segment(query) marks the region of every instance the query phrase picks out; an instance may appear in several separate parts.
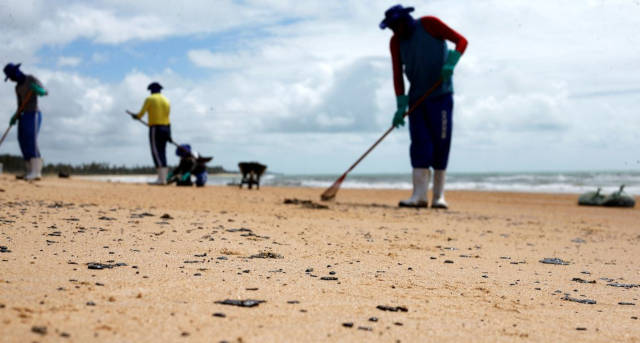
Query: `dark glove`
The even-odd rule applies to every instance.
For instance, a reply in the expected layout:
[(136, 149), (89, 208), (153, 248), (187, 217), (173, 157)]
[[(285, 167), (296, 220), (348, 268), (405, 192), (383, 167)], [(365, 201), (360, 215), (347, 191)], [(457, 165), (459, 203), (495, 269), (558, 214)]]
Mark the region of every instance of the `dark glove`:
[(397, 96), (397, 110), (394, 115), (392, 122), (392, 124), (396, 129), (400, 126), (404, 126), (405, 125), (404, 116), (406, 112), (408, 105), (409, 101), (409, 97), (405, 95), (401, 95)]
[(446, 82), (450, 81), (451, 78), (453, 74), (453, 71), (461, 56), (460, 52), (459, 52), (455, 50), (449, 50), (448, 54), (447, 59), (442, 69), (441, 74), (442, 79)]
[(35, 94), (36, 93), (39, 96), (44, 96), (48, 95), (48, 92), (43, 88), (37, 84), (35, 83), (31, 83), (31, 88)]
[(17, 113), (13, 115), (10, 120), (10, 126), (11, 126), (15, 125), (18, 119), (18, 115)]

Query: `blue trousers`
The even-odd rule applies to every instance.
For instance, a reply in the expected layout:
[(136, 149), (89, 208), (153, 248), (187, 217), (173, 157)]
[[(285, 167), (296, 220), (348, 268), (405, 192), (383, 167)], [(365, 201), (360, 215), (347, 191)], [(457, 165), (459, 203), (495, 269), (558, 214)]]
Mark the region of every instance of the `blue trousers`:
[(23, 112), (18, 123), (18, 138), (19, 144), (24, 160), (27, 161), (33, 158), (37, 158), (41, 157), (37, 142), (37, 137), (40, 129), (42, 118), (41, 112), (28, 111), (30, 112)]
[(166, 150), (166, 145), (171, 139), (170, 125), (154, 125), (150, 126), (149, 135), (152, 157), (156, 168), (163, 167), (167, 167)]
[(411, 162), (413, 168), (432, 168), (442, 170), (447, 168), (451, 143), (453, 99), (452, 94), (448, 93), (431, 99), (426, 99), (409, 117), (409, 127), (411, 140), (410, 151)]
[(207, 171), (205, 170), (195, 175), (196, 177), (196, 186), (201, 187), (205, 185), (208, 179)]

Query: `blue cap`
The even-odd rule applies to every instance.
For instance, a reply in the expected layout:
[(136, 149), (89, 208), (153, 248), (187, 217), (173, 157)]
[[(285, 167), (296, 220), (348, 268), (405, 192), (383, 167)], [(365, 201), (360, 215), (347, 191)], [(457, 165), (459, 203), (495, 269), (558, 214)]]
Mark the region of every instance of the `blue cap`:
[(182, 144), (176, 148), (176, 155), (184, 158), (185, 157), (189, 157), (191, 154), (191, 148), (189, 144)]
[(414, 7), (404, 7), (399, 4), (389, 8), (385, 13), (385, 18), (381, 21), (379, 25), (380, 29), (385, 29), (399, 20), (405, 18), (410, 17), (409, 13), (414, 11)]
[(158, 82), (154, 82), (148, 85), (148, 90), (149, 90), (153, 92), (162, 90), (163, 88)]
[(17, 64), (9, 63), (4, 67), (5, 79), (5, 83), (10, 77), (14, 77), (20, 72), (19, 67), (21, 66), (21, 62)]

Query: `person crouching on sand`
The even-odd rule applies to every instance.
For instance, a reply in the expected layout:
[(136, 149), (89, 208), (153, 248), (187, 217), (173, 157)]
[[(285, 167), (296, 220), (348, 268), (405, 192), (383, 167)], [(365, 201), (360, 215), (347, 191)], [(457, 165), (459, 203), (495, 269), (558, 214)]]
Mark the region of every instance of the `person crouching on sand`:
[(9, 63), (4, 67), (5, 81), (10, 80), (16, 83), (15, 91), (17, 96), (17, 104), (18, 108), (15, 114), (10, 118), (10, 126), (14, 125), (18, 121), (18, 139), (20, 148), (26, 167), (26, 173), (22, 176), (18, 176), (19, 179), (23, 178), (26, 180), (39, 180), (42, 175), (42, 168), (43, 164), (38, 145), (38, 134), (41, 126), (42, 116), (38, 106), (38, 96), (44, 96), (48, 94), (39, 80), (33, 76), (24, 74), (20, 69), (20, 64)]
[[(453, 87), (451, 79), (454, 68), (467, 46), (467, 40), (436, 17), (426, 16), (416, 20), (410, 14), (415, 8), (396, 5), (386, 10), (384, 20), (379, 24), (380, 29), (390, 28), (393, 32), (390, 43), (395, 93), (397, 101), (397, 110), (391, 123), (397, 128), (404, 125), (404, 116), (409, 105), (413, 104), (442, 78), (442, 83), (409, 117), (409, 128), (411, 141), (410, 154), (413, 171), (413, 193), (411, 198), (399, 202), (400, 207), (428, 207), (427, 196), (430, 178), (430, 168), (434, 168), (434, 183), (432, 208), (448, 208), (444, 195), (445, 174), (448, 162), (452, 131)], [(403, 69), (410, 83), (409, 95), (405, 95)], [(446, 40), (455, 43), (456, 50), (448, 50)]]
[(180, 157), (180, 163), (174, 170), (170, 172), (166, 182), (171, 183), (175, 182), (179, 186), (192, 186), (193, 184), (191, 178), (192, 174), (196, 179), (196, 187), (204, 187), (208, 179), (206, 163), (212, 159), (211, 157), (203, 157), (197, 152), (191, 149), (190, 144), (182, 144), (176, 148), (176, 155)]
[(167, 168), (166, 148), (167, 142), (171, 142), (171, 137), (170, 122), (169, 118), (170, 114), (170, 103), (168, 99), (161, 94), (162, 86), (156, 82), (152, 82), (147, 89), (152, 93), (146, 99), (142, 108), (139, 113), (131, 115), (134, 120), (140, 120), (148, 111), (149, 117), (148, 121), (149, 131), (149, 135), (152, 157), (157, 171), (158, 177), (156, 181), (150, 184), (164, 185), (167, 183), (168, 167)]

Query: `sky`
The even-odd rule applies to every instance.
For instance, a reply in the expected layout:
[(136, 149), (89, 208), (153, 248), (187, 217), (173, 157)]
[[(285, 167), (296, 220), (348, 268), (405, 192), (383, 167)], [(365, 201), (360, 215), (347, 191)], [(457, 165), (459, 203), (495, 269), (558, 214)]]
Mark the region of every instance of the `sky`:
[[(148, 93), (147, 84), (160, 81), (171, 104), (172, 135), (177, 142), (191, 144), (199, 153), (216, 157), (212, 164), (235, 170), (239, 161), (258, 161), (268, 165), (270, 171), (292, 174), (340, 174), (388, 129), (396, 107), (388, 45), (392, 32), (377, 28), (385, 10), (397, 1), (327, 0), (198, 0), (182, 1), (140, 0), (3, 0), (0, 4), (0, 63), (21, 62), (23, 72), (39, 77), (51, 95), (39, 99), (44, 118), (38, 142), (46, 163), (86, 163), (94, 161), (120, 165), (152, 165), (147, 129), (124, 114), (126, 109), (138, 112)], [(469, 45), (454, 72), (455, 95), (453, 138), (449, 170), (458, 172), (640, 170), (640, 34), (640, 0), (433, 0), (402, 3), (416, 7), (415, 16), (435, 15), (468, 39)], [(356, 173), (401, 173), (410, 171), (408, 130), (406, 126), (395, 131), (358, 166)], [(17, 108), (13, 82), (0, 85), (0, 122), (7, 122)], [(19, 154), (15, 128), (0, 148), (0, 153)], [(173, 149), (167, 149), (170, 164), (178, 163)]]

